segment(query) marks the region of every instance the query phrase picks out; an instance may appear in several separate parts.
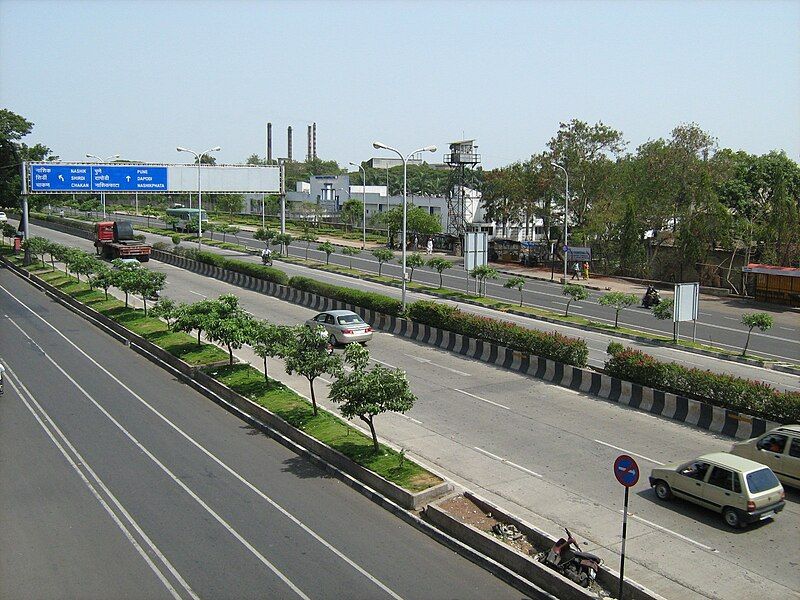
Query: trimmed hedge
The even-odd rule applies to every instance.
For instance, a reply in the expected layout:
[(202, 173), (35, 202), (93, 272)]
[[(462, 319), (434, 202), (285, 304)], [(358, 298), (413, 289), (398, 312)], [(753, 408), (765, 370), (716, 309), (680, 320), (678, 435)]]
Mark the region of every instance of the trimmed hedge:
[(29, 214), (29, 218), (34, 218), (39, 220), (46, 221), (70, 227), (87, 231), (94, 231), (96, 224), (93, 222), (82, 221), (74, 219), (62, 218), (56, 215), (30, 211)]
[(285, 272), (276, 268), (238, 260), (226, 258), (225, 256), (210, 252), (192, 249), (188, 249), (183, 253), (187, 258), (257, 278), (283, 285), (289, 284), (289, 279)]
[(402, 304), (400, 300), (372, 292), (367, 292), (343, 286), (328, 284), (303, 276), (293, 276), (289, 281), (289, 285), (297, 289), (305, 291), (390, 315), (399, 315), (402, 310)]
[(432, 301), (416, 301), (408, 307), (408, 315), (415, 321), (508, 347), (519, 351), (579, 367), (585, 367), (588, 362), (588, 347), (584, 340), (565, 336), (555, 332), (544, 332), (528, 329), (513, 323), (461, 312), (458, 308)]
[(621, 379), (702, 401), (724, 408), (783, 423), (800, 423), (800, 393), (777, 390), (765, 383), (694, 368), (688, 368), (675, 363), (662, 362), (641, 351), (627, 348), (614, 352), (604, 365), (608, 374)]

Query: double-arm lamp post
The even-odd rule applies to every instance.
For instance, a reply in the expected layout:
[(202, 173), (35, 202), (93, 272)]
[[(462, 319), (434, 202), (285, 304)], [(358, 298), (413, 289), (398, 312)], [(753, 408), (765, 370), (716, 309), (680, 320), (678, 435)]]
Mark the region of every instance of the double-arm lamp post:
[[(110, 160), (116, 160), (121, 156), (118, 154), (113, 155), (104, 159), (96, 155), (90, 154), (85, 154), (86, 158), (92, 158), (102, 163), (108, 162)], [(104, 220), (106, 217), (106, 212), (105, 193), (101, 190), (101, 197), (103, 216)]]
[(202, 237), (202, 210), (201, 187), (201, 157), (210, 153), (211, 152), (217, 152), (221, 150), (219, 145), (201, 153), (198, 153), (190, 149), (182, 147), (178, 147), (175, 149), (179, 152), (186, 152), (194, 155), (197, 161), (198, 172), (197, 173), (198, 197), (198, 249), (201, 245)]
[(568, 209), (569, 187), (569, 180), (568, 173), (564, 167), (557, 163), (551, 162), (552, 166), (562, 170), (565, 175), (565, 204), (564, 227), (564, 284), (567, 284), (567, 266), (568, 244)]
[(403, 163), (403, 208), (402, 231), (402, 310), (405, 311), (406, 305), (406, 281), (407, 277), (406, 268), (407, 250), (406, 246), (407, 226), (407, 161), (415, 154), (426, 151), (431, 152), (436, 152), (436, 146), (427, 146), (414, 151), (405, 156), (398, 150), (379, 142), (374, 142), (372, 146), (376, 149), (383, 149), (393, 152), (399, 156)]
[(365, 169), (362, 165), (351, 162), (349, 164), (358, 168), (362, 171), (362, 202), (363, 206), (362, 227), (362, 250), (366, 249), (365, 248), (366, 234), (366, 198), (365, 194), (366, 184), (366, 173)]

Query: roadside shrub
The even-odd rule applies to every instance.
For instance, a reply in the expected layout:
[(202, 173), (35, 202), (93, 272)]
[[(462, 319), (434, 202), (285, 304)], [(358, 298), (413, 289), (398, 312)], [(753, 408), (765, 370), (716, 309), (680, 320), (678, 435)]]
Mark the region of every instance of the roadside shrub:
[(727, 374), (716, 373), (695, 368), (688, 368), (675, 363), (661, 362), (641, 351), (626, 348), (611, 355), (604, 365), (607, 373), (618, 378), (709, 403), (724, 408), (783, 423), (800, 423), (800, 393), (779, 391), (762, 382), (740, 378)]
[(87, 231), (94, 231), (96, 225), (92, 222), (87, 222), (74, 219), (62, 218), (56, 215), (32, 211), (29, 211), (29, 218), (41, 220), (59, 224)]
[(285, 285), (289, 284), (289, 279), (285, 272), (274, 267), (270, 267), (228, 258), (222, 255), (195, 249), (185, 250), (184, 255), (188, 258), (229, 270), (251, 276), (260, 279), (273, 282), (278, 284)]
[(620, 352), (624, 350), (624, 346), (618, 342), (611, 341), (608, 345), (606, 350), (609, 355), (613, 356)]
[(507, 322), (462, 312), (454, 307), (431, 301), (416, 301), (408, 307), (409, 317), (418, 322), (464, 335), (480, 339), (527, 353), (584, 368), (588, 362), (588, 348), (584, 340), (568, 337), (558, 333), (536, 331)]
[(390, 315), (399, 315), (402, 309), (402, 301), (386, 296), (371, 292), (367, 292), (343, 286), (339, 286), (320, 282), (310, 278), (301, 276), (294, 276), (289, 281), (289, 285), (297, 289), (320, 295), (344, 302)]

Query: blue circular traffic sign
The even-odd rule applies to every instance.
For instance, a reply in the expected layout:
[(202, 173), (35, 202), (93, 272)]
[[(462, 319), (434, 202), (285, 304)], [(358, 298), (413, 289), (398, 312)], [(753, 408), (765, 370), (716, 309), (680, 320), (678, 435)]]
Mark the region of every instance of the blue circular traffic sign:
[(566, 252), (568, 252), (569, 248), (568, 245), (564, 245), (563, 247), (563, 251)]
[(632, 457), (623, 454), (617, 457), (614, 463), (614, 474), (619, 483), (626, 487), (633, 487), (638, 482), (639, 476), (639, 469), (637, 463)]

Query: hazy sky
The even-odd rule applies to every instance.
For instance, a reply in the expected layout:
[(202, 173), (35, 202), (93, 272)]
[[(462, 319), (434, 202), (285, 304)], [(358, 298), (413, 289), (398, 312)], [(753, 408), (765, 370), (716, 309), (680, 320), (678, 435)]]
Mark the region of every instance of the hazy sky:
[(306, 157), (306, 125), (317, 122), (319, 156), (345, 165), (379, 155), (370, 144), (376, 139), (407, 152), (432, 143), (440, 147), (433, 159), (440, 162), (448, 141), (475, 137), (486, 167), (500, 166), (541, 151), (562, 122), (575, 118), (593, 123), (599, 120), (623, 132), (631, 150), (648, 139), (666, 137), (678, 123), (694, 121), (717, 137), (720, 145), (759, 154), (781, 148), (797, 161), (800, 157), (800, 2), (668, 2), (395, 2), (139, 1), (0, 0), (0, 105), (36, 123), (27, 143), (43, 142), (64, 160), (80, 160), (87, 153), (153, 162), (187, 162), (174, 146), (183, 145), (201, 151), (219, 144), (218, 162), (243, 162), (251, 153), (265, 154), (265, 122), (273, 122), (273, 156), (286, 156), (286, 126), (294, 127), (294, 159)]

